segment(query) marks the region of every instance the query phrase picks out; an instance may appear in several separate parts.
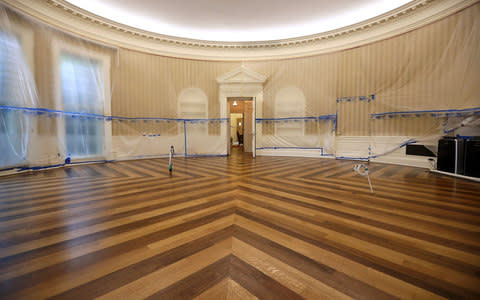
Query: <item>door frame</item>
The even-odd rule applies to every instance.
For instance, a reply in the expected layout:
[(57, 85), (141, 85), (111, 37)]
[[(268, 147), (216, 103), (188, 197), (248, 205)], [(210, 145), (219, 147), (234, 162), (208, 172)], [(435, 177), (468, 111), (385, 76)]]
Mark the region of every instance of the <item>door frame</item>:
[[(258, 128), (256, 128), (256, 115), (262, 116), (263, 92), (263, 85), (267, 78), (266, 76), (253, 71), (241, 66), (217, 78), (217, 82), (219, 86), (220, 117), (229, 119), (228, 120), (227, 124), (230, 124), (230, 114), (228, 102), (228, 98), (252, 98), (252, 149), (252, 156), (256, 157), (256, 137), (258, 133)], [(230, 128), (222, 125), (221, 134), (225, 142), (225, 153), (230, 155)]]
[[(230, 123), (231, 119), (231, 114), (229, 102), (236, 101), (240, 102), (245, 101), (245, 102), (250, 101), (252, 102), (252, 122), (251, 126), (252, 130), (251, 135), (252, 133), (252, 154), (254, 158), (256, 156), (255, 152), (256, 148), (255, 142), (256, 142), (255, 134), (256, 130), (255, 125), (256, 127), (255, 116), (256, 118), (255, 107), (255, 97), (227, 97), (227, 108), (228, 112), (227, 112), (229, 120), (228, 122), (230, 126), (229, 127), (230, 129), (231, 125)], [(230, 135), (228, 135), (228, 151), (228, 155), (230, 155)], [(245, 122), (245, 111), (243, 111), (243, 122)], [(244, 128), (243, 126), (244, 130), (243, 136), (245, 137), (245, 125)], [(245, 141), (243, 144), (244, 150), (245, 153)]]

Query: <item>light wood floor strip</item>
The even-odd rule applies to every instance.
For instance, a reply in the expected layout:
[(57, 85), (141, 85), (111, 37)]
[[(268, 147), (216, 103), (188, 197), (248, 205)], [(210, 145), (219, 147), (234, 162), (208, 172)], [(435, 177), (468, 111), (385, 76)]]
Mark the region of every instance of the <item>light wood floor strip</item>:
[(480, 184), (430, 173), (423, 169), (374, 163), (368, 164), (375, 192), (371, 194), (365, 177), (359, 176), (351, 170), (356, 162), (325, 159), (290, 157), (258, 157), (254, 159), (234, 148), (230, 157), (174, 158), (174, 172), (168, 173), (168, 158), (161, 158), (72, 166), (0, 178), (0, 299), (198, 299), (451, 299), (480, 299)]

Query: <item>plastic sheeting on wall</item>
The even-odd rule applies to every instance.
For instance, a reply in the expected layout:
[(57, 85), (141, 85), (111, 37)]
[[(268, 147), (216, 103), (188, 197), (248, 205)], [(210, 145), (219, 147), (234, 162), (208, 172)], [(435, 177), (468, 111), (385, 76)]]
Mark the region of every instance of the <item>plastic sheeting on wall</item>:
[[(118, 49), (75, 37), (0, 6), (0, 152), (0, 169), (17, 168), (36, 168), (88, 161), (104, 161), (168, 155), (170, 146), (174, 145), (177, 155), (226, 155), (229, 144), (229, 124), (220, 109), (218, 86), (215, 79), (243, 63), (239, 62), (196, 61), (157, 56), (124, 49)], [(256, 149), (261, 150), (278, 150), (313, 151), (320, 156), (369, 159), (386, 155), (411, 143), (427, 143), (434, 145), (440, 136), (461, 134), (460, 127), (479, 128), (480, 92), (480, 23), (480, 3), (450, 17), (397, 37), (353, 49), (316, 56), (282, 60), (243, 62), (245, 67), (268, 77), (263, 87), (262, 100), (258, 99), (256, 110)], [(345, 137), (358, 137), (364, 139), (355, 156), (350, 157), (339, 151), (338, 140)], [(178, 104), (185, 97), (186, 108)]]
[(0, 167), (13, 165), (24, 164), (27, 160), (27, 155), (30, 137), (32, 133), (33, 119), (33, 114), (24, 114), (21, 110), (15, 109), (6, 109), (10, 107), (31, 107), (36, 105), (38, 99), (35, 87), (30, 84), (33, 82), (33, 77), (23, 53), (21, 44), (17, 37), (10, 29), (6, 12), (0, 9), (0, 42), (0, 77), (0, 154)]
[[(0, 151), (5, 154), (0, 157), (0, 170), (16, 169), (21, 170), (47, 168), (76, 163), (161, 156), (169, 154), (170, 146), (174, 146), (176, 154), (185, 156), (226, 154), (227, 140), (219, 138), (223, 128), (228, 126), (227, 119), (209, 118), (169, 118), (165, 115), (151, 116), (112, 115), (111, 108), (116, 106), (112, 99), (118, 68), (118, 49), (91, 42), (62, 32), (23, 16), (0, 5), (0, 136), (1, 140)], [(41, 57), (31, 64), (33, 57)]]
[(276, 118), (256, 118), (256, 125), (257, 135), (256, 146), (257, 150), (317, 150), (320, 156), (332, 156), (335, 152), (335, 140), (336, 114), (313, 117), (298, 117)]

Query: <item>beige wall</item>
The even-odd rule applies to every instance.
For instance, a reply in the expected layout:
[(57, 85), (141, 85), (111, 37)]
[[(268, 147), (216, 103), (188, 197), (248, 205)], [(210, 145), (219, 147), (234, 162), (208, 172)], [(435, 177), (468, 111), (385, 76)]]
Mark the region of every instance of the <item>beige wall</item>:
[[(241, 65), (267, 76), (264, 90), (263, 117), (274, 117), (274, 100), (276, 92), (281, 88), (291, 86), (300, 88), (306, 96), (306, 115), (311, 116), (334, 113), (339, 108), (338, 135), (368, 135), (369, 123), (369, 114), (373, 112), (430, 109), (442, 109), (480, 106), (480, 87), (477, 83), (480, 76), (480, 4), (476, 4), (454, 15), (414, 31), (386, 40), (344, 51), (310, 57), (282, 60), (243, 62), (223, 62), (201, 61), (163, 57), (119, 48), (118, 53), (92, 44), (73, 39), (52, 30), (35, 29), (35, 75), (42, 106), (51, 107), (52, 94), (50, 44), (52, 36), (59, 36), (68, 41), (95, 51), (106, 51), (112, 55), (112, 114), (133, 117), (177, 117), (177, 97), (183, 89), (191, 87), (201, 88), (208, 97), (209, 118), (219, 117), (218, 87), (215, 78)], [(414, 131), (419, 127), (430, 126), (429, 121), (418, 121), (407, 124), (400, 120), (377, 129), (384, 135), (400, 135)], [(376, 100), (369, 105), (354, 105), (338, 107), (335, 100), (339, 97), (367, 95), (376, 93)], [(125, 130), (114, 125), (114, 135), (125, 135)], [(142, 127), (134, 131), (143, 132)]]
[[(376, 100), (370, 105), (347, 105), (340, 107), (339, 135), (368, 135), (368, 115), (373, 112), (427, 109), (442, 109), (479, 106), (480, 86), (475, 83), (480, 77), (480, 44), (479, 25), (480, 3), (450, 17), (400, 36), (354, 49), (318, 56), (294, 59), (252, 62), (243, 62), (245, 67), (267, 76), (267, 81), (264, 87), (263, 117), (274, 117), (274, 95), (281, 87), (292, 86), (300, 88), (305, 94), (307, 101), (306, 111), (308, 116), (335, 113), (336, 101), (337, 97), (376, 94)], [(115, 91), (113, 97), (113, 114), (140, 116), (145, 115), (176, 116), (176, 100), (181, 90), (188, 87), (198, 87), (204, 90), (209, 99), (209, 117), (219, 117), (218, 90), (215, 78), (239, 66), (242, 62), (208, 62), (162, 57), (121, 49), (119, 73), (115, 81)], [(400, 119), (397, 123), (389, 122), (387, 128), (381, 128), (382, 134), (389, 135), (404, 134), (422, 126), (429, 126), (428, 121), (417, 121), (406, 125)]]

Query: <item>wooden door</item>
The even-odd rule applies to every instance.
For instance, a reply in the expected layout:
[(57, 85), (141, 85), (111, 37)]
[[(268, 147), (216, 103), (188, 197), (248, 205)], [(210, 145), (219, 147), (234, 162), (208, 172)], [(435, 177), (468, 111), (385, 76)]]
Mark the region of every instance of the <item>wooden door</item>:
[(252, 125), (253, 125), (252, 121), (253, 108), (252, 101), (243, 101), (245, 102), (244, 115), (243, 140), (244, 144), (244, 152), (249, 152), (249, 153), (253, 151), (252, 147), (253, 131)]

